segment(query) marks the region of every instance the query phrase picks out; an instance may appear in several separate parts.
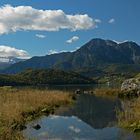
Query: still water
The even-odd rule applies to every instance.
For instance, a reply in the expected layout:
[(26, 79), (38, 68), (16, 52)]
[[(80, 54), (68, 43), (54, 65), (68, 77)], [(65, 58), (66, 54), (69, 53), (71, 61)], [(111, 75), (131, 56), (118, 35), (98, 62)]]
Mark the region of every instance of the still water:
[[(91, 95), (85, 95), (87, 94), (83, 95), (80, 95), (77, 100), (77, 101), (73, 106), (69, 107), (62, 107), (57, 110), (54, 114), (47, 117), (48, 116), (43, 116), (27, 124), (27, 129), (23, 131), (23, 133), (26, 139), (33, 140), (138, 140), (138, 139), (134, 134), (127, 130), (123, 129), (117, 127), (117, 120), (116, 109), (122, 109), (122, 104), (120, 100), (116, 98), (115, 99), (103, 97), (99, 97)], [(38, 124), (42, 127), (38, 130), (36, 130), (32, 127), (36, 124)], [(88, 90), (90, 89), (88, 86)], [(85, 87), (82, 88), (86, 89)]]

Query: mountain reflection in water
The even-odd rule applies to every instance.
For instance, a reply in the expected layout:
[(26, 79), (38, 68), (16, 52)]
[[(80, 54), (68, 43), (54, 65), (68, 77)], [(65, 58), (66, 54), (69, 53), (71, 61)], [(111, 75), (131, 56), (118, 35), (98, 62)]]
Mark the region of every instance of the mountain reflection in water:
[[(94, 140), (136, 140), (136, 139), (133, 133), (131, 133), (127, 130), (116, 127), (117, 123), (117, 120), (116, 109), (121, 109), (121, 103), (119, 99), (112, 99), (103, 97), (99, 97), (91, 95), (80, 95), (78, 98), (77, 102), (71, 107), (70, 108), (66, 107), (62, 107), (57, 110), (54, 115), (51, 115), (47, 117), (46, 116), (42, 116), (42, 117), (32, 122), (27, 125), (27, 129), (23, 131), (24, 135), (26, 139), (41, 140)], [(41, 129), (40, 130), (36, 130), (31, 127), (35, 124), (39, 124), (41, 125)]]
[(116, 109), (121, 109), (121, 102), (117, 99), (111, 99), (102, 97), (98, 97), (91, 95), (81, 95), (78, 100), (74, 107), (73, 107), (68, 110), (63, 111), (63, 109), (58, 110), (56, 113), (57, 115), (66, 116), (72, 116), (70, 115), (76, 116), (82, 120), (83, 121), (92, 126), (93, 128), (98, 129), (103, 128), (108, 126), (112, 126), (117, 120), (116, 113)]

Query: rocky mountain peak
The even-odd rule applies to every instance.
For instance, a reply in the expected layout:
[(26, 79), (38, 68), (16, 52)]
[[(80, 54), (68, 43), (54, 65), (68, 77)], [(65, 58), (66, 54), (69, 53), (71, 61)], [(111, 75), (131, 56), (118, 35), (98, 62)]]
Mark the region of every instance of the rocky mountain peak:
[(8, 68), (6, 71), (11, 72), (16, 72), (29, 68), (57, 68), (65, 70), (72, 70), (79, 69), (87, 67), (94, 67), (98, 65), (117, 64), (140, 64), (140, 46), (138, 45), (134, 42), (129, 41), (121, 43), (118, 43), (114, 41), (110, 40), (106, 40), (98, 38), (96, 38), (91, 40), (77, 50), (73, 52), (69, 53), (65, 52), (66, 53), (61, 53), (43, 56), (41, 57), (34, 57), (26, 61), (15, 64)]

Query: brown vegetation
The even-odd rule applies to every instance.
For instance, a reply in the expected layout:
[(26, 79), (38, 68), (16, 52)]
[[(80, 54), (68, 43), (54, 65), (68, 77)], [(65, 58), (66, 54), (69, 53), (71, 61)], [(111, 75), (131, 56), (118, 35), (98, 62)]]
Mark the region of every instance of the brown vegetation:
[(30, 121), (36, 117), (44, 113), (47, 114), (48, 114), (54, 111), (55, 108), (61, 105), (65, 105), (71, 103), (72, 95), (68, 93), (66, 93), (59, 91), (38, 90), (36, 89), (21, 89), (5, 88), (1, 88), (0, 91), (0, 139), (3, 140), (11, 140), (22, 139), (22, 135), (20, 134), (20, 130), (24, 129), (26, 121)]
[(122, 99), (123, 111), (118, 111), (118, 120), (119, 126), (131, 129), (131, 130), (136, 131), (138, 128), (140, 131), (140, 97), (136, 98), (135, 98), (128, 100), (129, 99), (125, 99), (124, 102)]
[(118, 96), (119, 92), (120, 94), (120, 89), (116, 88), (96, 88), (94, 93), (97, 95), (104, 96)]

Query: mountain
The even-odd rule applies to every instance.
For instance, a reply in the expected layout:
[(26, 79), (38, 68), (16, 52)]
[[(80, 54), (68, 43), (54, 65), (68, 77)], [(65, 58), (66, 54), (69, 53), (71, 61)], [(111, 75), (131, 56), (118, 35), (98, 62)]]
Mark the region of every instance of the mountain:
[(80, 74), (70, 71), (72, 72), (66, 72), (61, 70), (47, 69), (48, 70), (40, 69), (36, 70), (30, 69), (28, 69), (24, 71), (16, 74), (0, 74), (0, 86), (6, 86), (4, 85), (13, 86), (32, 85), (41, 85), (52, 84), (50, 85), (57, 84), (59, 85), (64, 84), (90, 84), (95, 82), (91, 79), (80, 75)]
[(97, 39), (93, 39), (84, 45), (79, 49), (73, 52), (64, 52), (56, 54), (48, 55), (40, 57), (34, 57), (28, 60), (14, 64), (6, 69), (4, 72), (10, 73), (14, 73), (19, 72), (28, 68), (36, 68), (34, 69), (43, 68), (51, 68), (67, 70), (74, 70), (76, 71), (88, 68), (96, 69), (99, 68), (99, 72), (104, 66), (113, 65), (139, 65), (140, 63), (140, 46), (134, 42), (130, 41), (125, 42), (121, 43), (115, 43), (117, 42), (111, 40)]
[(0, 70), (3, 70), (9, 67), (10, 65), (11, 67), (11, 64), (4, 62), (0, 62)]
[(25, 61), (25, 59), (22, 59), (14, 57), (10, 56), (12, 57), (0, 57), (0, 70), (3, 70), (11, 66), (11, 65), (16, 63)]

